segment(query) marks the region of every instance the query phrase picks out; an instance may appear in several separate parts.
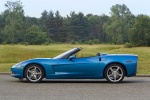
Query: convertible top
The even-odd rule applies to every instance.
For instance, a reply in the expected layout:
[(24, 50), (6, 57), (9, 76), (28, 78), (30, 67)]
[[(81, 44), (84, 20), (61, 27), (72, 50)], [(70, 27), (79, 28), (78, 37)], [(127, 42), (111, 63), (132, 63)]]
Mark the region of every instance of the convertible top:
[(75, 47), (77, 48), (74, 48), (59, 55), (53, 58), (54, 59), (66, 59), (70, 57), (72, 55), (80, 51), (82, 48)]

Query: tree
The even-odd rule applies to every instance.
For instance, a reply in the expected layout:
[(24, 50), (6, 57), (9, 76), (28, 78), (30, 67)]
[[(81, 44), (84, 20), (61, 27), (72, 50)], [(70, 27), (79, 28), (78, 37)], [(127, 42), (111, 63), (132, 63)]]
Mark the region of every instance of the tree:
[(24, 12), (22, 4), (20, 1), (10, 2), (12, 1), (7, 1), (7, 3), (5, 5), (6, 9), (7, 8), (5, 12), (7, 12), (8, 13), (6, 17), (5, 18), (5, 22), (6, 24), (4, 28), (3, 33), (5, 36), (6, 37), (5, 42), (8, 43), (15, 43), (22, 42), (23, 40), (23, 32), (22, 34), (24, 26), (23, 19), (24, 21)]
[(48, 33), (47, 23), (48, 17), (48, 13), (45, 9), (41, 14), (42, 15), (40, 19), (40, 21), (41, 27), (43, 31)]
[(68, 15), (69, 24), (68, 22), (69, 26), (68, 24), (69, 28), (69, 33), (68, 31), (69, 35), (68, 33), (70, 40), (71, 41), (79, 41), (79, 40), (83, 42), (89, 39), (89, 35), (88, 24), (87, 18), (85, 17), (83, 13), (79, 12), (81, 13), (75, 14), (75, 12), (71, 12), (70, 15), (69, 17)]
[(0, 45), (4, 40), (4, 38), (3, 33), (2, 33), (5, 26), (5, 20), (4, 13), (0, 15)]
[(117, 4), (111, 7), (110, 17), (106, 15), (100, 15), (87, 14), (86, 16), (81, 12), (78, 13), (72, 12), (66, 17), (62, 17), (59, 12), (59, 11), (54, 12), (52, 11), (43, 11), (42, 14), (41, 18), (37, 18), (33, 17), (25, 16), (22, 4), (20, 1), (7, 1), (5, 5), (6, 9), (5, 11), (0, 14), (0, 44), (14, 44), (27, 42), (30, 44), (43, 44), (45, 41), (46, 43), (53, 42), (69, 42), (76, 43), (74, 42), (83, 43), (106, 43), (123, 44), (127, 42), (129, 42), (134, 45), (137, 46), (150, 46), (150, 17), (146, 15), (142, 15), (134, 16), (127, 7), (125, 4), (121, 5)]
[(31, 45), (35, 44), (34, 45), (40, 44), (44, 44), (42, 43), (47, 42), (47, 36), (45, 32), (42, 32), (41, 28), (35, 25), (32, 26), (28, 29), (26, 34), (25, 37), (26, 42), (30, 44)]
[(52, 37), (51, 37), (54, 41), (59, 42), (66, 42), (66, 35), (64, 27), (64, 22), (63, 18), (60, 14), (59, 11), (56, 11), (55, 16), (55, 25), (54, 26), (55, 30)]
[(43, 25), (43, 29), (47, 31), (49, 39), (50, 39), (56, 42), (65, 42), (66, 40), (66, 35), (64, 27), (63, 17), (60, 15), (59, 11), (56, 11), (56, 13), (53, 13), (53, 11), (50, 11), (49, 13), (46, 11), (45, 10), (42, 14), (41, 20), (43, 24), (42, 27)]
[(111, 42), (110, 43), (112, 42), (116, 44), (122, 44), (126, 42), (128, 42), (128, 31), (130, 27), (130, 21), (133, 19), (131, 19), (133, 15), (131, 13), (129, 9), (128, 7), (127, 9), (127, 6), (123, 4), (124, 5), (120, 5), (118, 4), (114, 6), (112, 6), (110, 14), (111, 14), (111, 16), (108, 21), (104, 26), (105, 30), (107, 34), (107, 41)]
[(131, 29), (130, 27), (129, 34), (130, 32), (129, 39), (130, 41), (133, 45), (138, 46), (150, 46), (150, 17), (146, 15), (138, 15), (135, 20), (135, 23)]
[(109, 17), (105, 15), (100, 16), (96, 15), (89, 14), (87, 15), (88, 23), (88, 27), (90, 34), (90, 39), (94, 40), (98, 40), (98, 42), (103, 42), (104, 43), (106, 39), (106, 35), (104, 31), (103, 25), (105, 24), (103, 23), (106, 23)]

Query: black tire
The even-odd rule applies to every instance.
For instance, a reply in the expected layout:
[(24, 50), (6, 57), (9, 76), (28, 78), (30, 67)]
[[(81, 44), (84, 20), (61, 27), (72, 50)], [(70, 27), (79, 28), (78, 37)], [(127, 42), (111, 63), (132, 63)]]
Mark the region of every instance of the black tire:
[(121, 80), (123, 80), (125, 75), (125, 71), (123, 67), (119, 64), (113, 63), (115, 64), (110, 64), (105, 70), (104, 74), (107, 81), (113, 83), (118, 83), (123, 81)]
[(31, 83), (36, 83), (41, 82), (44, 77), (44, 72), (42, 67), (36, 64), (32, 64), (28, 66), (27, 67), (25, 70), (24, 75), (27, 81)]

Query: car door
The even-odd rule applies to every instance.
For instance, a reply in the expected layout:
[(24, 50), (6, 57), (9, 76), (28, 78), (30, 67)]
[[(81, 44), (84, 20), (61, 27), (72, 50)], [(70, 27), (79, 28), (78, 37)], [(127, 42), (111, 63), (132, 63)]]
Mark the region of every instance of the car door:
[(60, 61), (58, 66), (56, 67), (59, 67), (58, 74), (59, 72), (60, 78), (90, 78), (96, 76), (98, 73), (100, 68), (99, 57), (86, 57), (84, 58), (79, 58), (67, 59), (63, 59)]

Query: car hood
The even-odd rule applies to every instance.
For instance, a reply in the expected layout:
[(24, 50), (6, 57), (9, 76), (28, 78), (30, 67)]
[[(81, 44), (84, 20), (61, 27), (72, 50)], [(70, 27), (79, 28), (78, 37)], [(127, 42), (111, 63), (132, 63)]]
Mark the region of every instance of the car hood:
[(53, 60), (53, 58), (31, 58), (33, 59), (29, 59), (21, 62), (19, 63), (28, 63), (35, 62), (39, 62), (49, 60)]

